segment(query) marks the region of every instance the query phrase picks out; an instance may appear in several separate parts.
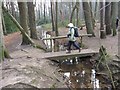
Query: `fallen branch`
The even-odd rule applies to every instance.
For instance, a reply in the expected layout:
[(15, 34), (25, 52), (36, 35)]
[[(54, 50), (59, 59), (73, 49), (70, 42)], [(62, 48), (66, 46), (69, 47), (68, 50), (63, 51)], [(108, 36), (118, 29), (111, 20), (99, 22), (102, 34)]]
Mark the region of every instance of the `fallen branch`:
[[(111, 78), (113, 88), (115, 89), (115, 84), (113, 78), (112, 73), (107, 63), (105, 63), (106, 66), (109, 72), (110, 80)], [(104, 51), (104, 47), (102, 45), (100, 49), (102, 55), (103, 55), (105, 62), (106, 60), (107, 53)]]
[(19, 29), (21, 31), (22, 35), (24, 35), (30, 43), (31, 44), (34, 46), (35, 45), (34, 42), (28, 35), (21, 26), (17, 21), (9, 12), (2, 4), (2, 8), (3, 10), (10, 18), (16, 25)]

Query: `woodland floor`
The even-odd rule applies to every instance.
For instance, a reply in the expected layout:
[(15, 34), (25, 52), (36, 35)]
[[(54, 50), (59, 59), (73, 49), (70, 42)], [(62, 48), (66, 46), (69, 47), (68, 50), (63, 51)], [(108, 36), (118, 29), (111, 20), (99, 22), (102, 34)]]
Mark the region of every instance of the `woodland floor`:
[[(5, 59), (5, 60), (1, 65), (0, 63), (0, 67), (2, 67), (2, 76), (0, 76), (0, 78), (3, 78), (0, 81), (0, 88), (8, 85), (13, 84), (20, 82), (29, 84), (39, 88), (50, 88), (56, 87), (60, 88), (62, 87), (66, 87), (66, 86), (62, 78), (62, 74), (61, 74), (57, 72), (59, 68), (57, 65), (50, 61), (46, 59), (43, 59), (36, 57), (36, 54), (39, 54), (45, 52), (41, 50), (39, 50), (30, 46), (20, 46), (21, 40), (21, 36), (20, 32), (15, 32), (17, 33), (10, 34), (6, 36), (5, 37), (5, 44), (13, 59)], [(95, 50), (100, 48), (101, 45), (105, 45), (103, 46), (106, 47), (108, 54), (112, 55), (113, 56), (118, 54), (118, 35), (113, 37), (114, 36), (109, 35), (106, 39), (99, 39), (99, 28), (96, 27), (95, 31), (96, 37), (90, 37), (92, 38), (86, 37), (83, 38), (83, 43), (89, 48), (91, 48)], [(60, 29), (59, 30), (61, 35), (66, 35), (67, 31), (67, 29), (66, 28), (62, 28)], [(81, 30), (80, 29), (80, 33), (86, 33), (85, 30), (85, 29)]]

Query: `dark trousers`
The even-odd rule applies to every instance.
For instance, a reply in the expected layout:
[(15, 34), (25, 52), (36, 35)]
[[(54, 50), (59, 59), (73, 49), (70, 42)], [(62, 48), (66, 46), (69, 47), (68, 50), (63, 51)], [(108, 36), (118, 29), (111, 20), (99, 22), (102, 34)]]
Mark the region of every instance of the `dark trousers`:
[(72, 44), (75, 48), (76, 46), (76, 49), (80, 49), (80, 48), (76, 42), (77, 41), (69, 41), (68, 44), (68, 51), (72, 50), (71, 49)]

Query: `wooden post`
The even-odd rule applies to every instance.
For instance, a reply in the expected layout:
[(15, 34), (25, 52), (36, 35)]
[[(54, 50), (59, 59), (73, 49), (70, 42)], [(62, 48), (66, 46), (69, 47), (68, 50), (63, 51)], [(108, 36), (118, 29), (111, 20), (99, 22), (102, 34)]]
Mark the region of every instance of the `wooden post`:
[(106, 37), (105, 31), (104, 30), (100, 30), (100, 37), (101, 39), (105, 39)]
[(54, 46), (53, 50), (55, 53), (56, 49), (56, 45), (55, 47), (56, 42), (55, 44), (55, 39), (53, 39)]
[(50, 39), (50, 46), (51, 44), (50, 48), (51, 46), (51, 52), (52, 50), (52, 39)]

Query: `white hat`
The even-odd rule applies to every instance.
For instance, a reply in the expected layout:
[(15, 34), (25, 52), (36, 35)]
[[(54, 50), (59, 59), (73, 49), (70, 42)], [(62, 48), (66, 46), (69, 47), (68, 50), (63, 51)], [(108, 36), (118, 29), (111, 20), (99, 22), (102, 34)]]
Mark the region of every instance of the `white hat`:
[(68, 26), (69, 27), (74, 27), (73, 23), (69, 23)]

